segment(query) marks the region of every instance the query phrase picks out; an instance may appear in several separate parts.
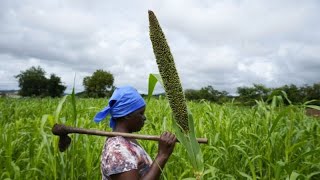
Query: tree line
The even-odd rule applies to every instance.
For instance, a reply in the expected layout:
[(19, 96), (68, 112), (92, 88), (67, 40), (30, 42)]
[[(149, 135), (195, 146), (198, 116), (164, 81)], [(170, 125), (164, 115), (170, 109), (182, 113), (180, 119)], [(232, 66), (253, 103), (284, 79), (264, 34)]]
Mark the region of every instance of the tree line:
[[(18, 80), (19, 86), (20, 87), (19, 94), (24, 97), (60, 97), (64, 95), (64, 91), (66, 90), (66, 86), (61, 82), (61, 78), (54, 74), (50, 74), (50, 78), (46, 78), (46, 73), (40, 66), (36, 67), (32, 66), (32, 67), (26, 70), (15, 76)], [(96, 98), (109, 96), (115, 87), (113, 86), (114, 80), (113, 75), (109, 72), (100, 69), (96, 71), (90, 76), (84, 77), (83, 82), (83, 86), (85, 87), (85, 91), (79, 94), (80, 96), (85, 97), (91, 97)]]
[[(313, 104), (320, 104), (320, 83), (316, 83), (312, 85), (306, 85), (299, 87), (293, 84), (283, 86), (275, 88), (269, 88), (262, 84), (254, 84), (250, 86), (237, 87), (237, 96), (230, 95), (227, 91), (220, 91), (213, 88), (213, 86), (209, 86), (203, 87), (198, 90), (194, 89), (185, 89), (185, 95), (186, 99), (195, 101), (204, 100), (219, 103), (223, 103), (233, 101), (246, 105), (254, 105), (256, 100), (260, 100), (267, 101), (274, 96), (282, 96), (284, 92), (287, 96), (285, 103), (299, 104), (311, 100), (319, 100)], [(66, 88), (61, 81), (61, 78), (54, 74), (51, 74), (49, 78), (46, 78), (46, 72), (39, 66), (37, 67), (32, 67), (15, 76), (18, 80), (20, 89), (18, 93), (22, 96), (45, 97), (49, 96), (52, 97), (59, 97), (63, 95)], [(99, 69), (94, 72), (91, 76), (84, 77), (83, 81), (84, 91), (77, 94), (78, 96), (96, 98), (109, 97), (115, 88), (114, 85), (114, 77), (110, 72)]]
[(185, 90), (185, 95), (187, 99), (192, 100), (200, 100), (204, 99), (210, 101), (218, 103), (223, 103), (233, 101), (245, 105), (255, 105), (257, 100), (269, 101), (272, 97), (277, 96), (285, 96), (284, 101), (285, 104), (301, 104), (308, 101), (316, 100), (313, 104), (320, 105), (320, 83), (316, 83), (312, 85), (306, 85), (299, 87), (293, 84), (288, 85), (284, 85), (280, 87), (274, 88), (269, 88), (262, 84), (254, 84), (250, 86), (237, 87), (237, 96), (231, 96), (228, 92), (224, 91), (219, 91), (215, 89), (211, 86), (204, 87), (199, 90), (189, 89)]

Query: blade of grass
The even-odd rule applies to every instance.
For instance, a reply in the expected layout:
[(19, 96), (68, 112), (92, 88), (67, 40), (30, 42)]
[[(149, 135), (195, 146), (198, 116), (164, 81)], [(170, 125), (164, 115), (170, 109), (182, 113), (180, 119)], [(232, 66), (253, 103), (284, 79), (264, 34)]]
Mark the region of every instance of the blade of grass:
[(148, 101), (149, 101), (151, 97), (157, 82), (159, 82), (162, 86), (163, 88), (163, 82), (161, 78), (160, 74), (151, 74), (149, 75), (148, 90), (148, 99), (147, 97)]

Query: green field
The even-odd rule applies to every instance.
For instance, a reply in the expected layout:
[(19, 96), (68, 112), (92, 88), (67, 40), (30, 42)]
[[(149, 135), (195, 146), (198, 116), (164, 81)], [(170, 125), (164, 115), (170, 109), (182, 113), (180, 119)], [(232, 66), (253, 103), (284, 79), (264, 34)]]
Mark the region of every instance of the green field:
[[(193, 114), (197, 137), (205, 137), (209, 139), (209, 145), (201, 145), (205, 163), (204, 179), (320, 179), (320, 119), (305, 116), (304, 106), (289, 106), (283, 107), (275, 102), (269, 105), (259, 101), (255, 107), (242, 107), (231, 104), (219, 105), (203, 101), (201, 102), (188, 102), (188, 106)], [(106, 137), (71, 134), (72, 143), (66, 152), (61, 153), (58, 149), (58, 137), (52, 135), (51, 130), (54, 123), (64, 123), (71, 126), (90, 128), (110, 131), (107, 120), (99, 124), (94, 123), (92, 119), (96, 112), (104, 107), (107, 102), (107, 99), (76, 99), (76, 112), (73, 107), (69, 96), (64, 103), (62, 99), (49, 99), (23, 98), (19, 99), (5, 98), (0, 98), (0, 179), (101, 179), (100, 170), (100, 153)], [(147, 134), (158, 135), (165, 130), (171, 130), (171, 110), (167, 100), (159, 98), (159, 100), (153, 99), (149, 102), (146, 111), (147, 121), (140, 134)], [(181, 179), (193, 177), (192, 168), (187, 158), (187, 154), (181, 145), (177, 144), (174, 152), (167, 164), (161, 179)], [(152, 141), (139, 141), (152, 158), (157, 154), (157, 143)]]

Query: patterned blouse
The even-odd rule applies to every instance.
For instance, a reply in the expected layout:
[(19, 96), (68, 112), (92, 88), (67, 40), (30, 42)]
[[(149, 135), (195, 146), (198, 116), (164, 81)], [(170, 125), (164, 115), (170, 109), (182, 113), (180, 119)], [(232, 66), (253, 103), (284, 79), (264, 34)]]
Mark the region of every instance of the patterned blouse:
[(106, 180), (110, 179), (110, 175), (116, 174), (136, 169), (139, 171), (139, 177), (143, 176), (149, 169), (152, 163), (152, 160), (142, 147), (120, 136), (115, 136), (117, 137), (112, 137), (107, 139), (102, 152), (101, 162), (102, 180)]

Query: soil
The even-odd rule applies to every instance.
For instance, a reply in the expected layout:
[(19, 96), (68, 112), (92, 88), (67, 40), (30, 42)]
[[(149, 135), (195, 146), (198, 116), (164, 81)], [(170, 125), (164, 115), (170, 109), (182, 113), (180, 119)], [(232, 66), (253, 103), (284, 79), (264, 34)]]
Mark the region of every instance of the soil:
[(320, 118), (320, 110), (312, 109), (308, 108), (307, 110), (306, 108), (306, 115), (311, 116), (317, 117)]

